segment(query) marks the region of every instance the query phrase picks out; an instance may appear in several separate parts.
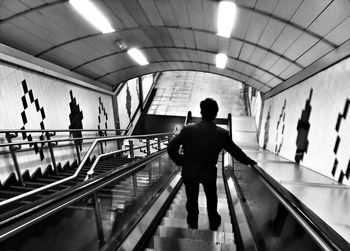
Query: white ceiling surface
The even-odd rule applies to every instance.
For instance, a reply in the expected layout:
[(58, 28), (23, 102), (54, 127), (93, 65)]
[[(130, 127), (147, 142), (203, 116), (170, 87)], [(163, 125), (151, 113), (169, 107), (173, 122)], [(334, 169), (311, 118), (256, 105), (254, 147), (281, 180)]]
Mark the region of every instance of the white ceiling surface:
[[(219, 0), (99, 0), (94, 1), (111, 22), (115, 32), (107, 34), (102, 34), (83, 19), (66, 0), (0, 0), (0, 43), (13, 47), (36, 57), (50, 62), (109, 86), (115, 89), (120, 82), (148, 73), (171, 70), (189, 70), (209, 72), (229, 77), (249, 85), (267, 94), (275, 89), (281, 90), (296, 83), (314, 71), (324, 68), (349, 55), (350, 21), (350, 0), (237, 0), (238, 12), (236, 23), (230, 38), (217, 37), (216, 19)], [(119, 39), (125, 40), (129, 46), (141, 48), (151, 64), (141, 67), (128, 57), (126, 51), (119, 48), (114, 42)], [(215, 68), (215, 55), (220, 52), (229, 56), (226, 70)], [(286, 81), (288, 85), (280, 85)]]
[(219, 107), (218, 118), (227, 118), (229, 112), (234, 116), (242, 116), (246, 115), (245, 106), (242, 90), (243, 87), (241, 83), (232, 79), (208, 73), (189, 71), (171, 71), (162, 74), (157, 83), (155, 95), (147, 114), (181, 116), (186, 116), (187, 112), (191, 111), (193, 117), (201, 117), (200, 110), (200, 102), (206, 98), (212, 98), (217, 101)]

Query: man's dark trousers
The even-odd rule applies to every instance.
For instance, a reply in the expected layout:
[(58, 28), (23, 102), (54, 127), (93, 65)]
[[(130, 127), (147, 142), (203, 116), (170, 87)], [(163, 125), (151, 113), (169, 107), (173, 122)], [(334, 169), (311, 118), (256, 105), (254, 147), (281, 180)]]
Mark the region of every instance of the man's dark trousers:
[(199, 188), (200, 182), (203, 186), (206, 195), (207, 205), (207, 209), (210, 226), (215, 228), (219, 224), (220, 217), (217, 211), (217, 206), (218, 202), (217, 193), (216, 183), (217, 177), (216, 173), (206, 177), (200, 177), (196, 178), (188, 177), (190, 178), (185, 177), (183, 178), (186, 192), (187, 199), (186, 208), (188, 213), (187, 217), (187, 221), (191, 228), (198, 228), (198, 213), (199, 215), (198, 202)]

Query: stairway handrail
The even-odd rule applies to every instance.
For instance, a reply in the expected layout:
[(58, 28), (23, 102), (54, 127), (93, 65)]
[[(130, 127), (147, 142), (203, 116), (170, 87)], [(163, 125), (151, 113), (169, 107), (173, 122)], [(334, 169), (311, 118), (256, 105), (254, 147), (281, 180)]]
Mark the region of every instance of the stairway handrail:
[[(127, 152), (130, 150), (128, 149), (122, 149), (113, 152), (102, 154), (99, 155), (95, 160), (91, 167), (87, 173), (87, 175), (91, 177), (93, 175), (94, 171), (95, 168), (97, 164), (102, 157), (106, 157), (112, 155), (120, 153)], [(144, 148), (146, 146), (140, 146), (132, 148), (135, 150)], [(157, 144), (159, 143), (157, 142), (155, 143), (150, 144), (150, 146)], [(167, 141), (165, 140), (164, 140), (160, 142)], [(88, 178), (87, 176), (86, 180)]]
[(86, 163), (94, 149), (97, 144), (101, 142), (104, 142), (116, 140), (121, 140), (139, 138), (152, 138), (166, 136), (171, 136), (175, 133), (174, 132), (166, 133), (148, 134), (143, 135), (125, 136), (119, 136), (95, 139), (82, 160), (74, 174), (70, 176), (52, 183), (46, 185), (16, 196), (0, 202), (0, 207), (11, 204), (17, 202), (22, 199), (33, 195), (38, 193), (49, 189), (69, 181), (77, 177), (79, 174), (82, 168)]
[(98, 131), (126, 131), (126, 129), (0, 129), (0, 133), (11, 133), (15, 132), (19, 133), (26, 132), (32, 132), (36, 133), (45, 132), (84, 132), (93, 131), (91, 132)]

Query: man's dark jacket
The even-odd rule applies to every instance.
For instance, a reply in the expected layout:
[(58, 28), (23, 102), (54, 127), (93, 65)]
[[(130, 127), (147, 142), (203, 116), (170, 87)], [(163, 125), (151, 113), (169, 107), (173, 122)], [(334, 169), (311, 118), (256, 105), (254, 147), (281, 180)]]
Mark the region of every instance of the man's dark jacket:
[[(184, 178), (197, 179), (201, 179), (215, 175), (216, 177), (216, 166), (219, 154), (222, 149), (224, 149), (232, 155), (237, 160), (244, 164), (257, 164), (253, 160), (248, 157), (232, 140), (227, 130), (216, 126), (215, 122), (202, 120), (202, 121), (196, 124), (185, 126), (182, 130), (168, 145), (168, 153), (171, 159), (178, 165), (183, 167), (182, 174)], [(184, 154), (179, 154), (179, 148), (181, 144), (183, 148)]]

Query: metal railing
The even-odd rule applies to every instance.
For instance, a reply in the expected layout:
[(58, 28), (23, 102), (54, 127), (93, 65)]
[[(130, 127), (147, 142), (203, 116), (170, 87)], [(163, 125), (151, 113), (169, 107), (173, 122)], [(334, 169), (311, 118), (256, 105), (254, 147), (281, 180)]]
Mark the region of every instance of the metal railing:
[[(11, 154), (17, 178), (21, 185), (25, 187), (25, 183), (22, 176), (21, 172), (20, 165), (17, 158), (17, 153), (25, 151), (30, 151), (34, 150), (34, 149), (29, 146), (35, 145), (39, 148), (38, 145), (40, 145), (40, 149), (49, 149), (52, 166), (55, 173), (59, 172), (58, 171), (56, 160), (54, 152), (54, 148), (57, 147), (59, 142), (73, 142), (73, 144), (70, 143), (63, 146), (70, 146), (74, 145), (75, 147), (78, 163), (82, 162), (81, 161), (79, 146), (84, 142), (82, 141), (88, 141), (103, 137), (107, 137), (107, 132), (113, 132), (117, 135), (121, 132), (126, 131), (119, 129), (116, 130), (112, 129), (50, 129), (46, 130), (34, 129), (25, 130), (11, 129), (4, 130), (0, 130), (0, 135), (4, 133), (7, 143), (0, 144), (0, 148), (8, 147), (10, 149), (7, 151), (1, 151), (0, 153), (5, 154)], [(21, 133), (24, 139), (25, 138), (32, 134), (29, 133), (37, 134), (38, 140), (33, 140), (33, 137), (31, 136), (30, 140), (14, 141)], [(58, 137), (57, 133), (68, 133), (70, 137), (68, 138), (59, 138), (53, 139), (55, 136)], [(82, 137), (82, 132), (92, 132), (97, 134), (95, 136)], [(25, 145), (29, 145), (28, 149), (24, 149), (21, 147)], [(101, 152), (103, 152), (103, 146), (101, 143), (100, 146)], [(60, 135), (61, 137), (66, 135)]]
[[(87, 162), (89, 160), (90, 156), (95, 148), (99, 143), (113, 141), (117, 141), (135, 139), (145, 139), (147, 143), (143, 146), (133, 147), (133, 143), (129, 145), (128, 149), (114, 151), (110, 153), (105, 154), (101, 153), (105, 156), (120, 153), (126, 152), (130, 151), (130, 157), (133, 158), (134, 156), (134, 151), (138, 149), (146, 148), (146, 153), (148, 156), (151, 152), (151, 146), (157, 145), (159, 151), (161, 147), (161, 142), (170, 140), (174, 133), (172, 132), (170, 133), (163, 133), (144, 135), (126, 136), (122, 136), (101, 138), (95, 139), (79, 165), (73, 175), (36, 189), (19, 195), (0, 202), (0, 207), (14, 203), (15, 203), (23, 199), (43, 191), (45, 191), (62, 184), (72, 180), (78, 176), (82, 168)], [(94, 168), (101, 157), (99, 156), (93, 164)], [(157, 141), (151, 144), (151, 140), (154, 140), (156, 137)], [(92, 174), (93, 170), (94, 169), (90, 169)]]

